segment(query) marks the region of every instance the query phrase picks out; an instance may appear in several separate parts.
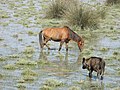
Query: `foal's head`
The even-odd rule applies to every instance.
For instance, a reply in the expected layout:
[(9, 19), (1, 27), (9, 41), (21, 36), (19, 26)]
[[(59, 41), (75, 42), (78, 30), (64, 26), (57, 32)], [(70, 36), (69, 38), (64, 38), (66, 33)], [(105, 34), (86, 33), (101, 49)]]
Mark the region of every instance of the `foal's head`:
[(82, 51), (84, 44), (84, 42), (82, 38), (78, 43), (79, 50)]

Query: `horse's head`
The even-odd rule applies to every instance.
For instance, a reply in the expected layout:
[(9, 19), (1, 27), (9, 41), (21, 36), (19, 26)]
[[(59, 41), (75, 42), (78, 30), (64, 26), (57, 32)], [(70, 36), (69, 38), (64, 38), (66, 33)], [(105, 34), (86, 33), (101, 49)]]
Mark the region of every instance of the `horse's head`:
[(84, 41), (82, 40), (81, 39), (78, 43), (79, 50), (82, 51), (84, 45)]

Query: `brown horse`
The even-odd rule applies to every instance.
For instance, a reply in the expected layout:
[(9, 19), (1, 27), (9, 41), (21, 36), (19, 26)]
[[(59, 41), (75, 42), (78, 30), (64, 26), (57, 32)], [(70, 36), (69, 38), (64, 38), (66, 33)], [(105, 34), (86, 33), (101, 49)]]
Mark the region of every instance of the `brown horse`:
[(83, 37), (81, 37), (70, 29), (69, 27), (65, 26), (61, 28), (49, 28), (42, 30), (39, 34), (39, 40), (40, 46), (43, 50), (43, 46), (46, 45), (48, 49), (50, 49), (48, 45), (46, 43), (51, 40), (58, 42), (60, 42), (60, 44), (59, 51), (60, 51), (62, 46), (65, 41), (66, 45), (66, 51), (68, 51), (68, 42), (71, 40), (75, 41), (76, 43), (77, 41), (78, 46), (80, 51), (82, 51), (83, 45), (84, 47), (84, 42), (82, 38)]

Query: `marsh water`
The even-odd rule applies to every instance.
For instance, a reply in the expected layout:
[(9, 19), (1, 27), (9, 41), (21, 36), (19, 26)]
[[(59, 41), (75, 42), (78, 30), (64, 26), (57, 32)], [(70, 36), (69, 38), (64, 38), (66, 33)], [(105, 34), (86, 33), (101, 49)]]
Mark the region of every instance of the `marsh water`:
[[(3, 17), (1, 14), (0, 23), (0, 90), (42, 90), (78, 90), (119, 90), (120, 88), (120, 51), (120, 30), (119, 25), (115, 26), (114, 30), (109, 30), (109, 29), (102, 31), (99, 30), (75, 31), (85, 39), (85, 45), (83, 51), (84, 52), (80, 52), (77, 45), (78, 44), (73, 41), (72, 41), (68, 44), (69, 48), (68, 54), (65, 50), (64, 44), (60, 52), (58, 52), (59, 44), (60, 43), (51, 41), (47, 44), (54, 50), (47, 50), (46, 46), (42, 52), (39, 46), (38, 33), (45, 27), (49, 26), (52, 22), (51, 20), (49, 23), (46, 22), (50, 20), (43, 19), (43, 20), (39, 18), (43, 17), (42, 12), (42, 7), (46, 7), (46, 3), (48, 3), (48, 0), (35, 0), (37, 1), (28, 0), (24, 1), (24, 0), (4, 0), (0, 1), (0, 9), (3, 15)], [(93, 75), (93, 79), (89, 79), (87, 70), (83, 70), (81, 64), (83, 56), (84, 57), (89, 57), (91, 56), (98, 56), (104, 58), (106, 65), (104, 79), (102, 80), (97, 80), (96, 74), (94, 71)], [(51, 88), (47, 89), (42, 88), (45, 84), (46, 80), (56, 80), (63, 83), (63, 85), (55, 87), (52, 89)], [(30, 70), (33, 74), (27, 73), (29, 74), (24, 73)], [(118, 18), (118, 24), (120, 19), (120, 18)], [(6, 18), (4, 17), (6, 14)], [(38, 13), (41, 12), (40, 14)]]

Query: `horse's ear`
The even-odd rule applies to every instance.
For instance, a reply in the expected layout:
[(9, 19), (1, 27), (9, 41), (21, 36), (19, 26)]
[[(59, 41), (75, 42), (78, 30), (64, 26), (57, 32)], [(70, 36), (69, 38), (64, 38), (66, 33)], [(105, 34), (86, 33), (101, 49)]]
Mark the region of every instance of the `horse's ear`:
[(64, 28), (70, 28), (68, 26), (64, 26)]

